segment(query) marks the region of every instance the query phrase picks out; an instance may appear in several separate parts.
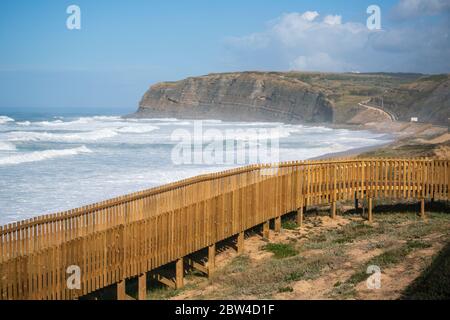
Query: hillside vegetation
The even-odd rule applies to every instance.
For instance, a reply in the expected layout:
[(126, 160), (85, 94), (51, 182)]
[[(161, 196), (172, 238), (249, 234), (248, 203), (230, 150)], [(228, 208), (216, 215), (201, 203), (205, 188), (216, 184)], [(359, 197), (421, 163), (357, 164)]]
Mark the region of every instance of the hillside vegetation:
[(420, 122), (425, 122), (446, 125), (450, 116), (450, 75), (437, 75), (433, 76), (425, 76), (421, 77), (415, 81), (398, 86), (390, 89), (386, 92), (371, 99), (371, 104), (379, 106), (383, 105), (385, 109), (391, 111), (396, 114), (399, 120), (404, 121), (408, 121), (413, 117), (418, 117)]

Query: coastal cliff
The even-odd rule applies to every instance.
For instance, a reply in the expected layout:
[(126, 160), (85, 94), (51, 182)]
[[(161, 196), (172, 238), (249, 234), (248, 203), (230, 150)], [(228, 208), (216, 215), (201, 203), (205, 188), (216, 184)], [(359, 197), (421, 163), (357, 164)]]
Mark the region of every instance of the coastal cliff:
[(237, 72), (216, 74), (189, 78), (175, 82), (164, 82), (153, 85), (144, 95), (133, 117), (171, 117), (189, 119), (216, 119), (232, 121), (275, 121), (287, 123), (328, 123), (350, 125), (364, 125), (372, 123), (385, 123), (395, 120), (409, 122), (412, 117), (417, 117), (420, 123), (447, 125), (450, 107), (450, 74), (428, 76), (419, 74), (383, 73), (358, 74), (354, 73), (275, 72)]
[(280, 73), (267, 73), (245, 72), (243, 73), (213, 74), (200, 77), (190, 78), (181, 81), (160, 83), (153, 86), (146, 92), (141, 101), (136, 116), (141, 117), (167, 117), (205, 119), (218, 119), (232, 121), (271, 121), (316, 123), (331, 122), (333, 117), (333, 104), (321, 91), (314, 88), (309, 84), (297, 79), (286, 76)]

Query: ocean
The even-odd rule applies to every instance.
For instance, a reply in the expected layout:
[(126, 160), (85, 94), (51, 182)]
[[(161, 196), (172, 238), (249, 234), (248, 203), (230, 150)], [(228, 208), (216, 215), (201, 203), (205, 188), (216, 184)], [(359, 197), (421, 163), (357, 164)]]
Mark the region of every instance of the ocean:
[[(242, 141), (251, 140), (260, 146), (261, 142), (254, 134), (271, 139), (270, 147), (276, 143), (279, 161), (303, 160), (331, 153), (346, 151), (350, 149), (380, 145), (390, 141), (393, 137), (378, 133), (327, 128), (322, 126), (310, 126), (263, 122), (253, 123), (238, 122), (234, 123), (215, 120), (202, 121), (171, 119), (124, 119), (117, 115), (67, 115), (63, 116), (45, 115), (19, 115), (0, 115), (0, 225), (44, 214), (66, 210), (175, 181), (200, 174), (220, 171), (261, 161), (248, 156), (244, 162), (228, 161), (175, 161), (174, 152), (180, 145), (178, 138), (185, 138), (192, 132), (192, 140), (203, 153), (214, 139), (208, 135), (221, 135), (230, 139), (224, 132), (232, 132), (231, 140)], [(195, 131), (200, 124), (202, 128), (201, 140)]]

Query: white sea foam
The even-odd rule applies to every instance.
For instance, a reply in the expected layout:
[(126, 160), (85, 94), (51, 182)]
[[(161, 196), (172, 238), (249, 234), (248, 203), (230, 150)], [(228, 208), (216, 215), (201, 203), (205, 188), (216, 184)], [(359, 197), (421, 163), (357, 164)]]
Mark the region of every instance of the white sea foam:
[(219, 124), (223, 122), (222, 120), (218, 120), (210, 119), (208, 120), (201, 120), (202, 122), (207, 123), (215, 124)]
[(204, 127), (203, 131), (201, 136), (193, 135), (193, 141), (199, 141), (203, 140), (208, 141), (212, 141), (218, 138), (229, 139), (239, 141), (254, 141), (259, 140), (280, 139), (289, 137), (295, 133), (301, 132), (301, 128), (295, 127), (283, 127), (280, 126), (276, 127), (272, 127), (250, 128), (246, 127), (236, 128), (231, 128), (217, 131), (217, 128), (212, 128)]
[(34, 124), (41, 126), (59, 126), (63, 124), (67, 124), (71, 122), (64, 122), (61, 120), (55, 120), (53, 121), (43, 121), (37, 122)]
[(142, 119), (129, 119), (127, 120), (136, 122), (141, 121), (153, 121), (170, 122), (177, 122), (181, 120), (174, 118), (144, 118)]
[(119, 116), (95, 116), (91, 117), (83, 117), (79, 119), (92, 119), (98, 121), (119, 121), (123, 120), (123, 118)]
[(64, 121), (59, 118), (57, 120), (49, 121), (40, 121), (35, 123), (35, 125), (46, 127), (68, 127), (76, 125), (84, 125), (89, 124), (100, 123), (105, 122), (103, 123), (111, 124), (111, 122), (118, 121), (120, 122), (125, 121), (121, 117), (115, 116), (95, 116), (91, 117), (81, 117), (75, 120), (68, 121)]
[(15, 120), (9, 117), (5, 116), (0, 116), (0, 124), (5, 124), (9, 122), (14, 122)]
[(7, 142), (0, 142), (0, 151), (12, 151), (16, 150), (16, 148), (14, 144)]
[(6, 157), (0, 158), (0, 165), (14, 165), (23, 163), (40, 161), (54, 158), (77, 155), (84, 153), (91, 153), (92, 151), (85, 146), (81, 146), (81, 147), (69, 149), (53, 150), (37, 151), (20, 154), (10, 156)]
[(168, 121), (170, 122), (157, 122), (156, 124), (159, 126), (180, 126), (193, 125), (193, 122), (186, 121), (182, 121), (172, 122)]
[[(148, 125), (163, 126), (184, 126), (193, 124), (193, 122), (184, 120), (178, 120), (173, 118), (155, 119), (128, 119), (115, 116), (96, 116), (92, 117), (81, 117), (75, 120), (65, 121), (60, 119), (48, 121), (39, 121), (26, 124), (51, 130), (89, 131), (102, 128), (119, 129), (118, 132), (127, 133), (144, 133), (154, 130), (146, 129), (131, 129), (131, 127), (135, 127)], [(219, 122), (214, 120), (212, 121), (207, 120), (204, 125), (219, 124)], [(130, 129), (121, 129), (124, 127), (130, 127)], [(24, 122), (19, 124), (24, 125)]]
[(119, 128), (115, 130), (116, 132), (123, 133), (148, 133), (159, 129), (159, 127), (155, 126), (148, 125), (146, 126), (142, 125), (144, 126), (128, 126)]
[[(312, 127), (296, 126), (297, 127), (301, 127), (305, 132), (320, 133), (324, 133), (331, 132), (336, 129), (334, 129), (325, 127), (317, 126)], [(347, 132), (349, 131), (347, 130), (341, 130)]]
[(117, 135), (118, 133), (111, 129), (102, 129), (94, 131), (77, 133), (56, 133), (42, 132), (22, 131), (18, 131), (10, 132), (6, 134), (8, 141), (32, 141), (39, 142), (37, 141), (58, 142), (93, 142), (104, 139), (111, 138)]

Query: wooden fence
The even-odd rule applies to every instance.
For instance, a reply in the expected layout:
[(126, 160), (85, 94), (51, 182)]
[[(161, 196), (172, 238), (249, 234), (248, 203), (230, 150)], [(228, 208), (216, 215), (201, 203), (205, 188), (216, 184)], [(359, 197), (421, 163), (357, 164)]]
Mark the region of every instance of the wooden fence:
[[(236, 235), (242, 235), (244, 231), (308, 205), (332, 204), (333, 210), (337, 201), (369, 198), (370, 207), (373, 198), (408, 199), (427, 199), (448, 200), (450, 179), (449, 160), (417, 159), (343, 159), (337, 160), (290, 162), (275, 165), (255, 165), (214, 174), (204, 175), (65, 212), (42, 216), (0, 227), (0, 299), (74, 299), (110, 285), (119, 284), (124, 291), (124, 280), (142, 275), (161, 266), (177, 261), (190, 254), (204, 248), (213, 248), (216, 243)], [(81, 273), (81, 287), (77, 289), (67, 289), (68, 266), (79, 266)], [(179, 275), (179, 262), (176, 271)]]

